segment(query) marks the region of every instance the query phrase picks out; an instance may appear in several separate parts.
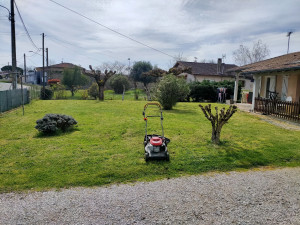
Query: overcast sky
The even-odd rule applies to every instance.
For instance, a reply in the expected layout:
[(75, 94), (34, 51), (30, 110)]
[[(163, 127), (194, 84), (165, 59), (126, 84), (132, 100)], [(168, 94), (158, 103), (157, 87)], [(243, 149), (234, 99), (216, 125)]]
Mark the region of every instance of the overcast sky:
[[(49, 0), (15, 0), (25, 24), (34, 42), (38, 48), (42, 48), (42, 38), (41, 33), (45, 33), (45, 47), (49, 47), (49, 57), (50, 63), (68, 62), (88, 68), (88, 65), (98, 66), (105, 62), (119, 61), (127, 65), (130, 57), (131, 66), (136, 61), (149, 61), (154, 65), (164, 69), (169, 68), (173, 62), (172, 56), (182, 55), (188, 61), (194, 61), (195, 57), (200, 61), (220, 58), (226, 54), (225, 63), (235, 63), (231, 53), (241, 44), (252, 47), (253, 43), (260, 40), (270, 48), (270, 57), (286, 54), (288, 39), (286, 35), (289, 30), (293, 31), (290, 42), (290, 52), (300, 51), (300, 0), (294, 0), (204, 0), (88, 0), (53, 0), (113, 30), (151, 47), (146, 47), (65, 9)], [(28, 51), (37, 51), (27, 37), (16, 9), (16, 42), (18, 66), (23, 66), (23, 54), (27, 54), (27, 65), (35, 67), (42, 66), (41, 50), (37, 55)], [(7, 18), (8, 11), (0, 6), (0, 67), (11, 63), (11, 48), (10, 23)], [(10, 0), (0, 0), (0, 5), (10, 8)]]

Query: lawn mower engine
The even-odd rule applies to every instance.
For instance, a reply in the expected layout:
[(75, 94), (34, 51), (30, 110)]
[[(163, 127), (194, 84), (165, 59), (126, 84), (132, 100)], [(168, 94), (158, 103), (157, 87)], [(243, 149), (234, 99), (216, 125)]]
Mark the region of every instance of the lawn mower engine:
[(148, 161), (150, 160), (148, 159), (164, 159), (168, 161), (169, 161), (169, 154), (167, 148), (167, 143), (171, 142), (170, 141), (168, 138), (159, 136), (157, 135), (148, 135), (144, 137), (146, 138), (145, 139), (144, 143), (145, 147), (145, 160)]

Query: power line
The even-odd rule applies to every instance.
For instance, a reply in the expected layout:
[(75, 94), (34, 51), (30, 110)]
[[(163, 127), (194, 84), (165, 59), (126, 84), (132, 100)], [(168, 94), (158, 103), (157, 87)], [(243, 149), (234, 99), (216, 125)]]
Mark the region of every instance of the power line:
[(33, 41), (26, 27), (21, 15), (16, 3), (16, 1), (14, 1), (14, 3), (16, 7), (18, 14), (23, 25), (25, 31), (29, 39), (33, 46), (37, 49), (39, 49)]
[(98, 25), (103, 27), (119, 35), (131, 40), (132, 41), (144, 46), (158, 52), (168, 56), (175, 59), (175, 57), (168, 54), (162, 51), (152, 47), (139, 41), (121, 33), (98, 22), (80, 13), (65, 6), (61, 4), (56, 2), (53, 0), (48, 0), (72, 12), (92, 22), (97, 24)]

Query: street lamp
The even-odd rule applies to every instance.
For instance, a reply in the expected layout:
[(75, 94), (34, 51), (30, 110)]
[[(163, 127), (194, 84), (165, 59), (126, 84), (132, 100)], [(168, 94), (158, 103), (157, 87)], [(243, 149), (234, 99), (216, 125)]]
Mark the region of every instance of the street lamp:
[(4, 7), (5, 6), (0, 5), (0, 7), (4, 8), (8, 11), (9, 15), (8, 20), (11, 21), (11, 14), (8, 8)]

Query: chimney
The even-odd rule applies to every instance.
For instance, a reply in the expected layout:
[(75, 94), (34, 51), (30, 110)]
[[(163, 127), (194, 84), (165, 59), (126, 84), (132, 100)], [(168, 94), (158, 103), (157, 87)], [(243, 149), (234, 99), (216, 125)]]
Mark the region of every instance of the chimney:
[(222, 58), (218, 58), (217, 67), (217, 74), (220, 74), (221, 72), (221, 70)]
[(225, 63), (221, 63), (221, 74), (223, 75), (225, 72)]

